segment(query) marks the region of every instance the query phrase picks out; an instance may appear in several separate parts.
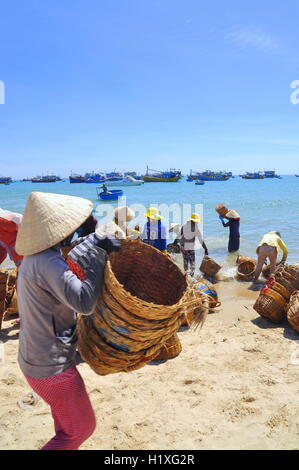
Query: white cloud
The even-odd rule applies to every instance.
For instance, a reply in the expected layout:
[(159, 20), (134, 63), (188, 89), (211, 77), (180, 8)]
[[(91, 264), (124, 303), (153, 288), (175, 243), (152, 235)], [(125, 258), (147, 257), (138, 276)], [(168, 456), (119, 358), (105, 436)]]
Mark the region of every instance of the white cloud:
[(256, 29), (250, 29), (245, 27), (237, 26), (238, 27), (231, 28), (226, 35), (226, 39), (239, 46), (239, 47), (246, 48), (250, 47), (259, 50), (263, 52), (274, 54), (279, 54), (283, 52), (283, 47), (281, 43), (276, 39), (268, 34)]

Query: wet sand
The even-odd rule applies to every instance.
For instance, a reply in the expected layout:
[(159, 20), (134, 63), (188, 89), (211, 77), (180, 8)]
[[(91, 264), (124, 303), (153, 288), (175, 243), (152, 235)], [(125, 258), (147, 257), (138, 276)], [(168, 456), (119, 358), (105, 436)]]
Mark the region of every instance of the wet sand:
[[(201, 331), (192, 332), (188, 330), (179, 332), (183, 350), (179, 357), (158, 365), (148, 365), (138, 371), (101, 377), (96, 375), (85, 362), (77, 365), (85, 381), (97, 418), (97, 429), (91, 438), (83, 444), (82, 449), (177, 449), (298, 449), (299, 423), (298, 381), (299, 363), (299, 335), (286, 324), (277, 326), (258, 316), (252, 307), (259, 292), (249, 290), (250, 284), (232, 281), (215, 284), (222, 304), (218, 311), (209, 315)], [(31, 390), (22, 376), (17, 363), (18, 329), (12, 326), (12, 318), (4, 321), (1, 337), (5, 347), (5, 362), (0, 367), (0, 449), (39, 449), (53, 434), (53, 423), (48, 406), (40, 400), (32, 409), (21, 409), (16, 403)]]

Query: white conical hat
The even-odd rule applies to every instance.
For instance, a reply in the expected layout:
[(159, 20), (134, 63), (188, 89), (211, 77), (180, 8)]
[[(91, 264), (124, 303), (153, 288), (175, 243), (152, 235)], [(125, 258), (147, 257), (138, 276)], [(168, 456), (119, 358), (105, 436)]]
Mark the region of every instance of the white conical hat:
[(117, 207), (114, 211), (114, 216), (119, 222), (123, 223), (131, 221), (135, 218), (135, 214), (133, 210), (126, 206), (119, 206), (121, 207)]
[(103, 225), (102, 226), (100, 222), (98, 222), (95, 232), (98, 238), (101, 239), (105, 238), (108, 235), (112, 237), (112, 238), (121, 239), (125, 239), (126, 235), (124, 231), (116, 224), (112, 221), (109, 222)]
[(15, 248), (17, 253), (21, 255), (26, 256), (38, 253), (52, 247), (63, 240), (74, 232), (91, 214), (93, 207), (93, 202), (83, 198), (59, 194), (36, 192), (32, 192), (28, 198), (22, 222), (19, 228)]

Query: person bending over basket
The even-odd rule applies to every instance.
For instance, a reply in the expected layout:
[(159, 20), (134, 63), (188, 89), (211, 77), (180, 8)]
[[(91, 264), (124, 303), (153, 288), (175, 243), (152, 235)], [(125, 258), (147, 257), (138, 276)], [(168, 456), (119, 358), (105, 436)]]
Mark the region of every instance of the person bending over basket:
[(140, 238), (143, 242), (148, 244), (163, 252), (166, 252), (167, 243), (166, 241), (167, 237), (166, 233), (166, 229), (164, 225), (161, 220), (162, 216), (159, 214), (158, 209), (154, 207), (150, 207), (144, 215), (147, 219), (147, 223), (144, 225), (142, 233)]
[(90, 215), (92, 210), (92, 202), (82, 198), (62, 195), (33, 192), (28, 199), (22, 223), (18, 232), (16, 243), (16, 252), (25, 257), (19, 271), (18, 286), (18, 302), (21, 322), (18, 361), (21, 369), (31, 387), (46, 403), (50, 405), (55, 427), (55, 435), (42, 449), (47, 450), (76, 450), (95, 430), (95, 416), (82, 379), (75, 365), (75, 360), (77, 340), (76, 335), (76, 312), (87, 314), (93, 311), (103, 282), (103, 275), (107, 253), (120, 248), (119, 241), (106, 237), (100, 240), (95, 236), (89, 239), (89, 248), (84, 250), (84, 242), (73, 249), (71, 253), (77, 250), (84, 259), (84, 280), (80, 280), (69, 268), (61, 253), (61, 247), (69, 244), (74, 233)]
[(178, 238), (175, 243), (179, 240), (183, 257), (184, 267), (186, 273), (190, 268), (190, 275), (194, 277), (195, 267), (195, 248), (196, 240), (198, 240), (204, 250), (206, 257), (208, 254), (208, 250), (206, 245), (204, 241), (200, 230), (198, 225), (201, 221), (199, 214), (194, 213), (188, 221), (181, 227), (180, 234)]
[(288, 255), (288, 251), (285, 244), (281, 238), (280, 232), (273, 232), (268, 233), (264, 235), (256, 251), (258, 255), (257, 264), (255, 273), (254, 278), (254, 282), (257, 282), (262, 270), (264, 264), (267, 258), (269, 259), (270, 263), (270, 276), (274, 273), (276, 269), (276, 265), (278, 254), (279, 249), (283, 252), (283, 256), (280, 264), (285, 263)]

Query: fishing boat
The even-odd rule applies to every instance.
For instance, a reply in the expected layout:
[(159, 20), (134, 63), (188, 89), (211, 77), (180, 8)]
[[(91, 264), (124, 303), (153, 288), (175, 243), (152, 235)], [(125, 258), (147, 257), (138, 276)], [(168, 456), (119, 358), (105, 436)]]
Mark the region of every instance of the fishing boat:
[(207, 170), (203, 172), (199, 172), (193, 173), (191, 169), (190, 171), (190, 175), (188, 175), (188, 181), (196, 180), (209, 181), (226, 181), (230, 179), (230, 177), (227, 173), (223, 172), (216, 172), (209, 170)]
[[(180, 180), (182, 176), (181, 177), (181, 173), (171, 171), (162, 171), (152, 170), (147, 167), (147, 169), (146, 174), (142, 176), (144, 182), (176, 182)], [(154, 172), (151, 175), (150, 172)]]
[(205, 181), (200, 180), (196, 180), (198, 181), (195, 181), (195, 185), (204, 185), (205, 183)]
[(134, 178), (130, 176), (128, 176), (118, 180), (112, 179), (109, 178), (105, 180), (105, 184), (108, 186), (140, 186), (144, 184), (144, 181), (142, 180), (137, 180)]
[(277, 173), (273, 170), (269, 171), (265, 171), (264, 174), (265, 178), (274, 178), (281, 179), (282, 177), (276, 174)]
[(69, 177), (70, 184), (71, 183), (85, 183), (86, 181), (86, 177), (82, 175), (75, 174), (71, 174)]
[(34, 183), (52, 183), (57, 181), (57, 177), (54, 175), (48, 175), (46, 176), (38, 176), (31, 179), (31, 182)]
[(265, 179), (265, 175), (261, 172), (253, 172), (255, 173), (245, 172), (247, 173), (239, 176), (243, 179), (256, 180)]
[(96, 173), (92, 172), (93, 173), (86, 173), (85, 176), (85, 182), (88, 183), (102, 183), (106, 181), (106, 177), (104, 174), (100, 173)]
[(8, 185), (9, 184), (12, 182), (12, 178), (10, 177), (0, 177), (0, 184)]
[(123, 195), (123, 191), (121, 190), (111, 190), (107, 192), (103, 192), (102, 189), (103, 188), (97, 188), (97, 196), (102, 200), (115, 200), (122, 196)]

